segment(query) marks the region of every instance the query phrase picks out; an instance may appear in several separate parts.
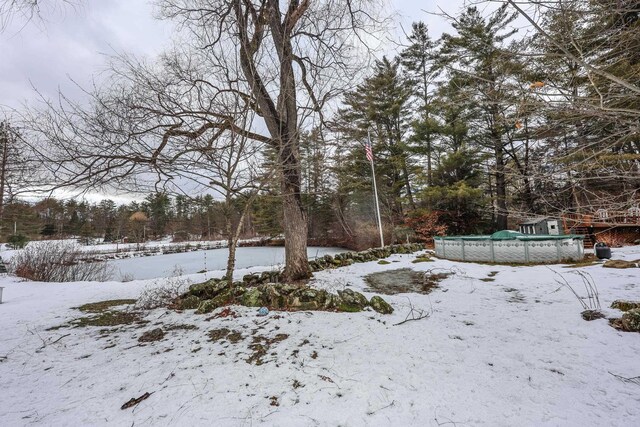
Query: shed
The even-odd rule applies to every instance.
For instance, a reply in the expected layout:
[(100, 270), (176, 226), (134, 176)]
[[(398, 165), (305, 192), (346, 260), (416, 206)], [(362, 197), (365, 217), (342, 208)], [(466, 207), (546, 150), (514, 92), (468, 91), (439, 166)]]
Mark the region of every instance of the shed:
[(518, 224), (521, 233), (529, 235), (559, 235), (563, 234), (563, 230), (559, 225), (559, 220), (547, 217), (540, 217), (527, 220)]

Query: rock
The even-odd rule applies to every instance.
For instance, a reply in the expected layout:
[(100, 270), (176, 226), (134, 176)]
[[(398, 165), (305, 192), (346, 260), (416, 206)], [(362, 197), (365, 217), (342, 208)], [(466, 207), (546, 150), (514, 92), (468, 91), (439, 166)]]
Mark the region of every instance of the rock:
[(280, 272), (276, 271), (266, 271), (261, 274), (260, 279), (260, 283), (278, 283), (280, 280)]
[(637, 268), (638, 266), (638, 261), (634, 261), (614, 260), (609, 260), (609, 261), (604, 262), (603, 267), (610, 268), (616, 268), (620, 269), (631, 268)]
[(603, 318), (606, 316), (598, 310), (586, 310), (581, 313), (582, 318), (587, 321), (590, 321)]
[(309, 265), (312, 272), (314, 272), (321, 271), (322, 269), (318, 263), (314, 260), (313, 260), (309, 262)]
[(611, 304), (611, 308), (618, 309), (622, 311), (627, 311), (640, 308), (640, 301), (617, 300), (616, 300)]
[(378, 263), (380, 265), (387, 265), (392, 263), (386, 260), (379, 260)]
[(244, 276), (243, 275), (242, 282), (247, 285), (252, 285), (259, 284), (261, 281), (261, 276), (257, 274), (248, 274)]
[(328, 296), (330, 295), (327, 291), (308, 288), (301, 288), (290, 294), (287, 299), (287, 305), (291, 308), (297, 310), (318, 310), (325, 309)]
[(342, 300), (338, 295), (330, 293), (327, 292), (325, 300), (322, 308), (325, 310), (337, 310), (340, 305), (342, 302)]
[(622, 327), (625, 331), (634, 332), (640, 332), (640, 308), (636, 308), (625, 312), (620, 321)]
[(194, 295), (189, 295), (184, 298), (182, 298), (178, 299), (177, 304), (176, 303), (178, 309), (182, 310), (193, 309), (197, 309), (199, 306), (201, 302), (200, 298)]
[(214, 298), (225, 290), (229, 287), (227, 280), (216, 279), (212, 279), (205, 282), (197, 284), (190, 286), (188, 294), (197, 296), (201, 299), (210, 299)]
[(390, 314), (394, 311), (390, 304), (385, 301), (384, 299), (379, 296), (375, 296), (373, 297), (372, 297), (369, 303), (372, 308), (377, 312), (383, 314)]
[(165, 333), (164, 332), (161, 328), (157, 328), (146, 332), (141, 335), (138, 339), (139, 342), (151, 342), (158, 341), (164, 338)]
[(220, 294), (213, 298), (202, 301), (197, 310), (195, 314), (205, 314), (209, 313), (218, 308), (229, 304), (233, 299), (233, 291), (229, 289), (228, 291)]
[(242, 295), (242, 305), (250, 307), (261, 307), (263, 304), (262, 294), (258, 288), (250, 288)]
[(346, 289), (342, 291), (338, 291), (338, 296), (340, 297), (341, 301), (337, 308), (339, 311), (352, 312), (356, 312), (361, 311), (369, 305), (368, 301), (365, 296), (360, 293), (354, 291), (350, 289)]
[(258, 288), (262, 296), (262, 300), (264, 304), (268, 307), (273, 310), (280, 310), (286, 308), (286, 303), (285, 292), (282, 290), (281, 285), (275, 284), (267, 284), (265, 285), (260, 285)]
[(206, 314), (211, 312), (218, 308), (221, 305), (218, 305), (215, 301), (211, 300), (206, 300), (201, 302), (196, 311), (196, 314)]

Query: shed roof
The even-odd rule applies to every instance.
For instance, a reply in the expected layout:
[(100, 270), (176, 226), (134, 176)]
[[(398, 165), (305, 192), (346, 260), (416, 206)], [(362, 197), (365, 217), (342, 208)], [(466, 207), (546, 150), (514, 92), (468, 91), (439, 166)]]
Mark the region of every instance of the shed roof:
[(543, 221), (546, 221), (550, 218), (548, 217), (540, 217), (536, 218), (528, 219), (519, 223), (519, 225), (534, 225), (539, 223)]

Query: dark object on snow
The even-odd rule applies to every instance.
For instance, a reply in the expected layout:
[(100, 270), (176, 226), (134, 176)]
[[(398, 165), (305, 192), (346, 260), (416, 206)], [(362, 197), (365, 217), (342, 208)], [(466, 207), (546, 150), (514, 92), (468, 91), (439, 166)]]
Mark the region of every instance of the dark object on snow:
[(618, 309), (625, 312), (634, 309), (640, 309), (640, 301), (620, 300), (616, 300), (611, 304), (611, 308)]
[(133, 398), (129, 400), (129, 401), (122, 405), (121, 410), (124, 410), (132, 407), (135, 406), (147, 398), (152, 394), (147, 392), (141, 396), (137, 398)]
[(626, 269), (627, 268), (640, 268), (640, 260), (631, 261), (619, 260), (607, 260), (603, 265), (603, 267), (608, 268)]
[(610, 325), (617, 329), (628, 332), (636, 332), (640, 333), (640, 309), (631, 309), (623, 314), (622, 318), (618, 319), (610, 319)]
[(581, 313), (582, 318), (587, 321), (590, 321), (603, 318), (606, 316), (598, 310), (586, 310)]
[(144, 333), (138, 338), (138, 341), (142, 343), (145, 342), (153, 342), (158, 341), (163, 339), (165, 335), (164, 331), (160, 328), (156, 328), (156, 329), (151, 330)]
[(611, 249), (606, 244), (602, 242), (599, 242), (594, 245), (594, 249), (596, 257), (599, 259), (610, 259), (611, 257)]
[(8, 273), (6, 266), (4, 263), (4, 262), (0, 256), (0, 274), (4, 274)]

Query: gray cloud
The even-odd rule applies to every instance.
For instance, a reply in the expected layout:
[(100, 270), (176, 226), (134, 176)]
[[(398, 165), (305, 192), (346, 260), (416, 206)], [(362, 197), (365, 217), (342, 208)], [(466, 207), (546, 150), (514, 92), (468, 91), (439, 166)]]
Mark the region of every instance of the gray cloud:
[[(20, 108), (23, 102), (32, 102), (37, 98), (31, 85), (48, 97), (55, 97), (59, 88), (72, 98), (77, 99), (83, 95), (71, 80), (75, 81), (83, 87), (88, 87), (94, 79), (99, 81), (101, 72), (105, 70), (108, 56), (121, 52), (152, 56), (161, 51), (170, 42), (172, 27), (169, 22), (153, 19), (153, 2), (141, 0), (119, 0), (79, 1), (70, 6), (59, 6), (43, 10), (41, 19), (36, 19), (26, 25), (18, 16), (0, 36), (0, 106)], [(428, 23), (434, 37), (439, 36), (449, 25), (441, 19), (426, 12), (437, 11), (439, 7), (453, 14), (463, 5), (463, 0), (390, 0), (390, 7), (397, 10), (399, 23), (408, 32), (412, 21), (423, 20)], [(400, 42), (404, 36), (399, 27), (395, 39)]]
[[(4, 107), (20, 109), (24, 103), (32, 104), (38, 100), (34, 87), (47, 98), (56, 98), (59, 88), (66, 96), (78, 101), (83, 100), (83, 93), (73, 82), (77, 82), (81, 87), (89, 88), (93, 80), (99, 82), (101, 73), (106, 70), (109, 56), (123, 52), (141, 56), (153, 57), (169, 45), (173, 28), (170, 22), (154, 20), (152, 2), (144, 0), (77, 0), (77, 6), (60, 7), (43, 11), (42, 20), (35, 19), (26, 26), (18, 17), (0, 35), (0, 110)], [(438, 6), (453, 14), (464, 4), (462, 0), (389, 0), (390, 8), (398, 10), (397, 20), (405, 30), (410, 31), (412, 21), (421, 20), (427, 22), (434, 37), (438, 37), (449, 25), (442, 20), (423, 11), (437, 11)], [(403, 31), (400, 27), (395, 35), (395, 43), (404, 41)], [(129, 200), (131, 196), (114, 193), (110, 195), (121, 201)], [(73, 192), (57, 192), (59, 197), (73, 197)], [(102, 198), (106, 195), (84, 194), (88, 198)], [(392, 42), (389, 47), (389, 53), (398, 46)]]
[(99, 80), (100, 72), (106, 68), (107, 56), (120, 51), (151, 56), (162, 50), (170, 39), (171, 29), (170, 23), (153, 19), (151, 4), (145, 1), (113, 0), (88, 2), (81, 6), (43, 11), (42, 20), (37, 19), (26, 25), (17, 17), (0, 36), (0, 105), (18, 108), (22, 102), (36, 99), (32, 85), (46, 96), (55, 96), (59, 87), (72, 97), (81, 96), (71, 79), (83, 86), (89, 85), (94, 78)]

